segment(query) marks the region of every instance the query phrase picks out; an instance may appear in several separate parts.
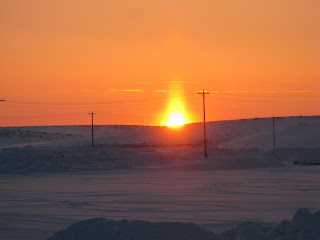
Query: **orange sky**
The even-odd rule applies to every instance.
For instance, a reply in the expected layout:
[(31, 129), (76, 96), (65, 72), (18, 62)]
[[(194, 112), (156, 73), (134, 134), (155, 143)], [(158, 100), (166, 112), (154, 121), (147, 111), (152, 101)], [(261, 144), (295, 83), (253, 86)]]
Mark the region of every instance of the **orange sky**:
[(207, 120), (213, 120), (293, 115), (319, 115), (320, 96), (320, 0), (273, 0), (267, 1), (245, 0), (240, 1), (228, 0), (163, 0), (159, 1), (141, 0), (58, 0), (54, 1), (32, 0), (0, 0), (0, 82), (0, 98), (7, 102), (0, 102), (0, 126), (17, 125), (40, 125), (91, 124), (88, 112), (95, 111), (96, 124), (136, 124), (159, 125), (165, 122), (173, 101), (180, 102), (188, 122), (202, 121), (202, 98), (193, 91), (204, 89), (211, 91), (207, 99)]

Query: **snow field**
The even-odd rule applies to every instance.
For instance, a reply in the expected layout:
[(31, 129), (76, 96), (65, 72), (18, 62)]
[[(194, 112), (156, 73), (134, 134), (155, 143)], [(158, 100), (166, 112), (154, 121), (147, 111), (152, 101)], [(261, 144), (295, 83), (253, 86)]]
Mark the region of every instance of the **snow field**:
[[(0, 239), (12, 240), (21, 239), (37, 240), (46, 239), (59, 229), (81, 220), (89, 219), (59, 232), (50, 239), (106, 239), (158, 239), (226, 239), (319, 239), (318, 223), (320, 204), (320, 189), (319, 166), (306, 166), (320, 163), (320, 116), (296, 117), (276, 118), (276, 138), (277, 149), (273, 152), (272, 131), (272, 119), (250, 119), (213, 122), (207, 123), (209, 159), (203, 157), (202, 123), (189, 124), (179, 129), (170, 129), (166, 127), (136, 126), (95, 126), (95, 147), (91, 148), (91, 126), (68, 126), (12, 127), (0, 128), (0, 217)], [(281, 219), (291, 217), (296, 209), (300, 209), (290, 221), (284, 220), (276, 227), (276, 223)], [(302, 208), (309, 208), (314, 214)]]
[(0, 239), (13, 240), (17, 239), (34, 240), (46, 239), (54, 234), (58, 230), (78, 221), (90, 218), (101, 218), (114, 219), (118, 222), (122, 219), (156, 222), (193, 222), (215, 233), (225, 232), (245, 221), (253, 221), (264, 226), (276, 226), (281, 219), (290, 219), (297, 209), (304, 207), (315, 213), (320, 207), (320, 168), (316, 166), (286, 166), (281, 168), (268, 168), (233, 170), (217, 170), (171, 169), (167, 168), (155, 169), (143, 168), (139, 169), (117, 170), (101, 172), (93, 171), (70, 173), (13, 174), (0, 176), (0, 190), (1, 194), (0, 215)]

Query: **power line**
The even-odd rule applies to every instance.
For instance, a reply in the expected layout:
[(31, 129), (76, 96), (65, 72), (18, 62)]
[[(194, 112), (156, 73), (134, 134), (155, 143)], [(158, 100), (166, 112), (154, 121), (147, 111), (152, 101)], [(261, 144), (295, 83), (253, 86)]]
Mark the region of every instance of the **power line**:
[(237, 101), (252, 102), (257, 102), (274, 103), (320, 103), (320, 102), (314, 102), (316, 101), (308, 102), (292, 101), (276, 101), (260, 100), (254, 100), (238, 99), (223, 98), (219, 97), (207, 97), (209, 98), (225, 100), (233, 101)]
[[(93, 108), (91, 107), (98, 108), (112, 107), (127, 106), (134, 106), (145, 105), (150, 104), (167, 102), (168, 100), (168, 96), (167, 98), (163, 98), (151, 99), (147, 102), (145, 101), (140, 101), (112, 102), (107, 102), (103, 105), (97, 106), (87, 105), (89, 106), (32, 106), (32, 108)], [(175, 96), (171, 97), (174, 98), (174, 101), (183, 101), (187, 98), (188, 99), (190, 99), (190, 97), (186, 97), (180, 96), (181, 97)], [(5, 106), (16, 107), (25, 107), (27, 106), (19, 105), (7, 105)]]
[[(6, 116), (2, 118), (9, 119), (24, 118), (35, 118), (50, 117), (54, 117), (59, 116), (56, 114), (54, 115), (41, 115), (33, 116), (35, 115), (30, 116), (18, 117), (10, 117), (10, 116), (8, 117)], [(81, 116), (79, 115), (83, 115), (83, 113), (79, 114), (81, 113), (75, 113), (73, 114), (59, 114), (60, 117), (61, 116), (71, 116), (69, 117), (76, 115)]]
[[(131, 106), (147, 104), (152, 104), (152, 102), (162, 102), (162, 100), (168, 101), (168, 99), (173, 98), (177, 98), (181, 97), (182, 102), (186, 98), (190, 98), (188, 93), (186, 94), (181, 93), (179, 94), (175, 94), (170, 96), (155, 98), (146, 98), (138, 99), (123, 101), (99, 102), (88, 103), (88, 102), (84, 103), (80, 103), (60, 102), (59, 103), (53, 102), (35, 102), (13, 101), (6, 101), (7, 104), (4, 106), (17, 107), (25, 107), (22, 105), (39, 105), (37, 106), (33, 106), (31, 107), (41, 108), (45, 107), (46, 108), (87, 108), (89, 107), (102, 108), (106, 106), (113, 106), (120, 105)], [(304, 103), (308, 104), (309, 103), (319, 103), (314, 101), (282, 101), (260, 100), (245, 99), (233, 98), (228, 98), (211, 96), (210, 98), (225, 100), (230, 101), (255, 102), (276, 103), (288, 103), (288, 104), (292, 103), (294, 104), (299, 103), (303, 104)], [(47, 105), (45, 106), (38, 106), (40, 105)], [(53, 106), (47, 106), (51, 104)], [(69, 104), (71, 106), (65, 106)], [(252, 96), (248, 95), (251, 97), (256, 97)]]
[(316, 93), (249, 93), (251, 92), (243, 93), (237, 93), (230, 92), (232, 93), (226, 92), (212, 92), (212, 94), (217, 95), (222, 95), (226, 96), (227, 95), (232, 96), (243, 97), (243, 96), (252, 98), (263, 97), (287, 97), (308, 98), (319, 98), (320, 96), (320, 94)]
[[(13, 101), (9, 101), (2, 99), (0, 101), (5, 103), (3, 103), (2, 107), (7, 107), (28, 108), (26, 107), (35, 108), (85, 108), (94, 108), (94, 109), (110, 107), (124, 107), (143, 106), (151, 104), (166, 102), (172, 99), (175, 101), (181, 101), (197, 98), (190, 95), (195, 93), (193, 92), (189, 92), (185, 94), (183, 93), (170, 93), (167, 95), (162, 97), (144, 98), (133, 99), (124, 101), (117, 101), (85, 103), (74, 103), (61, 102), (57, 103), (53, 102), (35, 102)], [(295, 103), (318, 103), (316, 102), (285, 101), (259, 100), (249, 99), (229, 98), (210, 96), (207, 97), (210, 99), (219, 99), (231, 101), (255, 102), (270, 103), (289, 103), (287, 104)], [(38, 118), (52, 117), (56, 117), (58, 115), (43, 115), (41, 116), (12, 117), (3, 116), (3, 119), (20, 119), (27, 118), (36, 120)], [(82, 115), (83, 113), (73, 114), (62, 114), (62, 116), (69, 116)], [(120, 118), (120, 116), (111, 116), (111, 118)], [(202, 92), (196, 91), (200, 94), (203, 94), (203, 90)], [(123, 116), (123, 118), (128, 118), (128, 116)], [(207, 90), (206, 94), (210, 92)], [(70, 105), (68, 106), (62, 106), (64, 105)]]
[(189, 94), (180, 93), (176, 93), (178, 94), (173, 94), (169, 96), (171, 97), (165, 96), (167, 97), (149, 98), (145, 98), (137, 99), (122, 101), (101, 102), (94, 102), (90, 103), (86, 102), (80, 103), (79, 101), (78, 103), (72, 102), (37, 102), (19, 101), (6, 101), (9, 103), (26, 104), (30, 104), (49, 105), (89, 105), (87, 106), (98, 105), (117, 104), (122, 104), (140, 102), (149, 101), (166, 99), (174, 97), (183, 97)]

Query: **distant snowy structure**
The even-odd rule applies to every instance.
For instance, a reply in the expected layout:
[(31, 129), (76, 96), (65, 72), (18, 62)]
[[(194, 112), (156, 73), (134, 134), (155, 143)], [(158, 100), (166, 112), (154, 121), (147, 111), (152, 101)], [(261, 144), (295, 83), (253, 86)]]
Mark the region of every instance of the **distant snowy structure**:
[(266, 227), (251, 221), (240, 223), (236, 229), (231, 229), (223, 233), (216, 234), (192, 223), (164, 222), (131, 221), (123, 220), (119, 221), (109, 220), (102, 218), (97, 218), (81, 221), (57, 232), (47, 240), (320, 240), (320, 211), (312, 214), (306, 209), (299, 209), (295, 214), (291, 221), (285, 220), (281, 221), (276, 227)]

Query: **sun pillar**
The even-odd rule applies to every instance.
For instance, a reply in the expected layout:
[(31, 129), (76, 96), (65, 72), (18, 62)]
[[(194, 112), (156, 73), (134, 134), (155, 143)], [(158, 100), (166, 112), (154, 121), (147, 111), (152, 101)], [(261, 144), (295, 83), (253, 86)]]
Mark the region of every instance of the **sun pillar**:
[(172, 81), (170, 84), (170, 89), (168, 97), (168, 107), (165, 116), (163, 125), (172, 127), (179, 126), (186, 124), (188, 121), (188, 117), (185, 108), (185, 104), (184, 93), (183, 89), (181, 85), (182, 81)]

